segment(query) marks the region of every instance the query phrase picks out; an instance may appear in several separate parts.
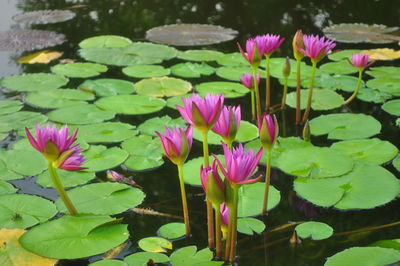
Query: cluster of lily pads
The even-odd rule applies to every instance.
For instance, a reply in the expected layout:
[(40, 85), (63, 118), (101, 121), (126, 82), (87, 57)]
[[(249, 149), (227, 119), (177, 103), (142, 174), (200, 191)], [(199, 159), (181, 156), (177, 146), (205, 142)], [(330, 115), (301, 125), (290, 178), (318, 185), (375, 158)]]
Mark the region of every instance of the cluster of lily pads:
[[(225, 98), (238, 98), (249, 94), (250, 90), (239, 83), (241, 77), (250, 71), (248, 64), (239, 52), (227, 54), (212, 50), (192, 50), (180, 51), (170, 46), (145, 42), (133, 42), (123, 36), (95, 36), (81, 41), (78, 53), (86, 61), (52, 65), (49, 73), (35, 73), (16, 75), (3, 78), (0, 83), (10, 98), (0, 101), (0, 135), (8, 146), (0, 151), (0, 242), (14, 244), (0, 247), (0, 264), (14, 263), (18, 258), (9, 255), (15, 252), (26, 258), (38, 260), (44, 265), (53, 263), (58, 259), (76, 259), (103, 253), (124, 243), (130, 237), (126, 224), (111, 216), (130, 210), (143, 202), (145, 194), (140, 188), (117, 182), (93, 182), (97, 173), (120, 166), (132, 171), (150, 171), (164, 164), (162, 146), (154, 131), (164, 132), (164, 127), (186, 126), (185, 120), (168, 116), (154, 117), (135, 125), (118, 121), (120, 116), (136, 116), (158, 112), (165, 108), (176, 109), (176, 105), (183, 105), (182, 98), (190, 97), (193, 90), (203, 97), (208, 93), (223, 94)], [(315, 146), (311, 141), (295, 137), (279, 137), (271, 152), (271, 166), (293, 177), (293, 188), (298, 195), (314, 205), (345, 210), (372, 209), (394, 200), (400, 193), (400, 181), (381, 165), (392, 161), (394, 167), (400, 172), (400, 159), (397, 148), (390, 142), (373, 137), (381, 132), (381, 123), (371, 115), (343, 112), (317, 116), (309, 121), (310, 134), (314, 136), (326, 135), (329, 140), (338, 140), (328, 147)], [(36, 124), (52, 123), (59, 127), (65, 124), (72, 130), (79, 129), (78, 142), (86, 161), (82, 164), (86, 169), (79, 171), (58, 170), (60, 179), (80, 215), (59, 215), (67, 213), (67, 209), (59, 198), (54, 202), (35, 195), (22, 194), (8, 181), (33, 176), (40, 186), (54, 188), (47, 170), (48, 165), (42, 155), (29, 144), (23, 128), (33, 129)], [(145, 265), (150, 259), (157, 263), (170, 263), (174, 265), (221, 265), (222, 261), (213, 261), (213, 252), (207, 248), (197, 251), (197, 247), (189, 246), (176, 250), (168, 256), (162, 253), (172, 248), (172, 241), (185, 235), (184, 223), (171, 223), (160, 227), (158, 235), (139, 240), (137, 244), (143, 251), (126, 256), (123, 261), (106, 259), (91, 265)], [(319, 112), (342, 107), (344, 99), (340, 91), (353, 93), (358, 79), (352, 75), (358, 71), (345, 60), (359, 50), (345, 50), (327, 56), (334, 62), (322, 63), (316, 71), (311, 109)], [(393, 122), (400, 126), (400, 91), (399, 68), (375, 65), (365, 72), (371, 77), (363, 84), (356, 98), (364, 101), (382, 104), (382, 110), (394, 116)], [(259, 182), (240, 187), (237, 226), (240, 233), (247, 234), (262, 233), (265, 229), (264, 223), (255, 217), (262, 213), (265, 183)], [(382, 247), (354, 247), (328, 259), (326, 265), (340, 265), (342, 259), (361, 265), (357, 260), (365, 254), (374, 254), (378, 264), (388, 264), (400, 260), (400, 251)], [(318, 222), (307, 222), (296, 226), (297, 235), (302, 238), (324, 239), (332, 236), (333, 230), (329, 225)], [(249, 121), (242, 121), (235, 142), (245, 143), (245, 148), (257, 150), (261, 147), (256, 126)], [(200, 167), (204, 157), (190, 158), (183, 166), (186, 185), (201, 186)], [(283, 84), (285, 79), (282, 72), (286, 59), (272, 56), (269, 60), (271, 77)], [(306, 89), (309, 85), (312, 71), (311, 66), (301, 61), (301, 82)], [(268, 211), (280, 203), (280, 192), (272, 186), (269, 192)], [(213, 151), (223, 138), (210, 132), (207, 139)], [(290, 107), (296, 108), (296, 92), (289, 92), (285, 103)], [(297, 86), (295, 70), (288, 75), (289, 89)], [(108, 78), (109, 69), (122, 73), (127, 79)], [(306, 108), (307, 90), (301, 90), (301, 109)], [(203, 138), (200, 131), (194, 130), (192, 138), (201, 142)], [(198, 83), (198, 78), (206, 76), (216, 80)], [(265, 79), (264, 63), (256, 70)], [(260, 161), (267, 162), (267, 156), (265, 151)]]

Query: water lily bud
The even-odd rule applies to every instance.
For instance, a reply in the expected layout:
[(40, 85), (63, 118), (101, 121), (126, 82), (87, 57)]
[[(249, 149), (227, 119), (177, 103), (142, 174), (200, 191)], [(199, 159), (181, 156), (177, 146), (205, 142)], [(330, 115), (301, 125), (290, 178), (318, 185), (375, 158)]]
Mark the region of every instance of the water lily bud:
[(300, 48), (305, 50), (305, 46), (303, 40), (303, 35), (301, 30), (299, 28), (296, 33), (293, 39), (292, 43), (293, 49), (293, 53), (296, 60), (301, 60), (303, 59), (305, 55), (301, 52)]
[(290, 74), (291, 68), (290, 61), (289, 57), (286, 57), (285, 63), (283, 67), (282, 72), (283, 75), (286, 79)]
[(156, 133), (160, 138), (164, 149), (164, 153), (174, 164), (178, 165), (182, 165), (185, 161), (190, 151), (192, 144), (192, 135), (193, 129), (190, 125), (185, 131), (182, 127), (175, 127), (171, 130), (166, 127), (165, 130), (165, 134), (163, 135), (156, 131)]
[(219, 118), (212, 129), (212, 131), (218, 134), (223, 137), (224, 141), (228, 143), (232, 143), (235, 139), (238, 131), (240, 127), (241, 115), (241, 111), (240, 106), (233, 107), (229, 106), (224, 106), (219, 117)]
[(262, 117), (258, 119), (258, 127), (260, 139), (262, 146), (266, 149), (271, 150), (277, 138), (279, 132), (279, 128), (277, 120), (275, 116), (268, 115), (264, 113)]
[(302, 134), (303, 138), (303, 140), (308, 141), (306, 142), (310, 142), (310, 129), (309, 122), (308, 119), (304, 125)]
[(222, 180), (219, 175), (218, 173), (217, 164), (215, 160), (213, 164), (214, 165), (204, 168), (201, 165), (200, 173), (202, 186), (207, 198), (212, 204), (219, 205), (224, 202), (225, 198), (224, 187)]

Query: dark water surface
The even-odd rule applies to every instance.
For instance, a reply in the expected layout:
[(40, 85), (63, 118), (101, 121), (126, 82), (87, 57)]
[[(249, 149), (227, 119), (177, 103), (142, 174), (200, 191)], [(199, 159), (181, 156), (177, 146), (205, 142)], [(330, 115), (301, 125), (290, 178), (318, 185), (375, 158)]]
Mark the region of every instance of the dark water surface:
[[(301, 28), (304, 33), (320, 34), (323, 27), (334, 24), (360, 22), (370, 24), (376, 23), (391, 26), (399, 26), (400, 4), (393, 0), (384, 1), (338, 0), (288, 1), (228, 0), (222, 1), (144, 0), (140, 1), (108, 0), (0, 0), (2, 4), (0, 12), (0, 31), (18, 27), (10, 18), (15, 14), (29, 11), (49, 9), (62, 9), (77, 5), (87, 5), (83, 7), (71, 9), (78, 14), (72, 21), (47, 25), (38, 25), (30, 28), (50, 30), (65, 34), (69, 42), (52, 49), (65, 52), (63, 58), (80, 59), (77, 54), (78, 43), (88, 37), (107, 34), (121, 35), (134, 40), (143, 40), (146, 30), (156, 26), (175, 23), (196, 23), (221, 25), (240, 31), (238, 38), (229, 42), (207, 47), (225, 52), (237, 52), (236, 42), (244, 43), (247, 38), (256, 34), (273, 33), (282, 35), (287, 39), (276, 56), (291, 56), (291, 39), (297, 29)], [(282, 199), (280, 203), (265, 220), (267, 230), (294, 221), (306, 221), (313, 220), (327, 223), (334, 228), (336, 234), (327, 240), (317, 241), (306, 240), (294, 247), (289, 245), (289, 239), (293, 231), (293, 227), (279, 232), (267, 232), (260, 236), (249, 236), (239, 235), (238, 254), (238, 265), (322, 265), (326, 258), (346, 248), (354, 246), (365, 246), (378, 240), (398, 238), (400, 231), (398, 226), (377, 230), (362, 230), (356, 233), (350, 231), (372, 226), (392, 223), (400, 220), (399, 201), (394, 201), (387, 205), (371, 210), (341, 212), (337, 210), (318, 208), (304, 202), (297, 198), (292, 188), (293, 178), (277, 170), (273, 170), (273, 184), (281, 193)], [(171, 163), (167, 162), (160, 168), (149, 172), (133, 173), (120, 170), (129, 175), (133, 175), (138, 183), (143, 186), (147, 196), (141, 207), (175, 215), (181, 215), (179, 184), (176, 169)], [(201, 248), (206, 247), (205, 207), (202, 192), (199, 188), (187, 187), (191, 223), (193, 228), (193, 235), (192, 239), (175, 241), (174, 248), (193, 244)], [(130, 247), (121, 255), (125, 255), (138, 251), (137, 241), (143, 237), (154, 236), (161, 225), (178, 220), (170, 218), (138, 214), (130, 212), (123, 215), (132, 235)], [(371, 114), (382, 123), (382, 133), (376, 137), (391, 142), (398, 147), (400, 146), (399, 131), (393, 124), (394, 119), (382, 111), (380, 106), (355, 100), (351, 105), (351, 112)], [(48, 72), (50, 65), (20, 65), (14, 61), (21, 55), (0, 51), (0, 77), (23, 72)], [(37, 194), (54, 199), (56, 194), (46, 189), (40, 189), (31, 179), (12, 182), (28, 193)], [(149, 118), (166, 114), (177, 118), (178, 113), (170, 109), (165, 109), (158, 113), (140, 116), (119, 116), (119, 120), (137, 125)], [(279, 114), (281, 129), (285, 128), (286, 136), (296, 135), (293, 109), (286, 109), (286, 124), (283, 124)], [(399, 47), (395, 45), (344, 45), (339, 43), (337, 48), (366, 48)], [(61, 265), (84, 265), (102, 258), (97, 256), (86, 260), (62, 261)], [(137, 81), (124, 75), (115, 67), (111, 67), (105, 76)], [(279, 92), (272, 95), (274, 104), (280, 102), (281, 87), (273, 78), (272, 89)], [(240, 104), (248, 108), (248, 96), (237, 100), (228, 100), (228, 104)], [(328, 146), (332, 143), (324, 137), (312, 139), (314, 144)], [(200, 155), (201, 143), (195, 141), (191, 158)], [(82, 81), (74, 79), (67, 87), (74, 87)], [(250, 120), (250, 113), (243, 112), (244, 119)], [(221, 152), (219, 147), (213, 146), (211, 152)], [(386, 168), (399, 176), (390, 164)], [(317, 116), (319, 112), (312, 112), (311, 117)], [(211, 80), (220, 80), (215, 76), (211, 76)], [(104, 179), (104, 173), (99, 173), (99, 177)], [(332, 112), (342, 112), (341, 108)], [(168, 66), (175, 62), (166, 62)], [(199, 83), (198, 78), (193, 84)]]

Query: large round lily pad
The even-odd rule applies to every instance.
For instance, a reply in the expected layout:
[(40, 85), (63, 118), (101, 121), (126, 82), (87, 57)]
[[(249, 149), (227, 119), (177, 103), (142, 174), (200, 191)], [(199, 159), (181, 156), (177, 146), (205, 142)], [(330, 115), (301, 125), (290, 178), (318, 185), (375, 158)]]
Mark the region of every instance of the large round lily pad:
[(389, 248), (373, 247), (352, 247), (327, 258), (327, 260), (324, 266), (332, 266), (355, 265), (392, 265), (400, 260), (400, 251), (393, 249)]
[(129, 124), (120, 122), (106, 122), (102, 123), (94, 124), (79, 126), (78, 138), (88, 143), (108, 143), (119, 142), (127, 139), (132, 137), (137, 134), (137, 131), (134, 129), (135, 127)]
[(394, 96), (400, 96), (400, 83), (398, 78), (385, 77), (383, 78), (376, 78), (369, 80), (368, 80), (366, 84), (368, 88), (370, 88), (378, 90), (382, 92), (388, 93)]
[[(57, 169), (57, 172), (60, 180), (64, 187), (73, 187), (84, 184), (96, 177), (94, 172), (80, 171), (68, 171), (61, 169)], [(37, 176), (36, 179), (36, 183), (37, 183), (43, 187), (48, 187), (55, 188), (52, 180), (48, 171), (44, 171), (44, 172)]]
[(102, 110), (94, 105), (90, 104), (81, 105), (66, 107), (54, 110), (48, 113), (48, 118), (53, 121), (68, 124), (89, 124), (102, 122), (105, 120), (110, 120), (115, 116), (115, 112), (112, 110)]
[(295, 179), (294, 184), (294, 190), (303, 198), (318, 206), (327, 207), (333, 206), (339, 209), (370, 209), (387, 203), (395, 199), (400, 192), (400, 182), (392, 173), (380, 166), (362, 163), (357, 163), (353, 171), (343, 176), (323, 179), (316, 179), (300, 177)]
[(31, 74), (25, 74), (10, 76), (6, 77), (2, 79), (0, 85), (6, 88), (11, 90), (22, 91), (39, 91), (44, 90), (55, 89), (60, 87), (64, 85), (68, 82), (67, 78), (60, 75), (45, 73), (35, 73)]
[[(131, 208), (135, 207), (141, 203), (145, 197), (145, 195), (140, 189), (120, 183), (112, 182), (113, 183), (108, 182), (104, 183), (98, 183), (90, 184), (70, 190), (67, 193), (79, 213), (83, 213), (99, 215), (111, 215), (119, 213)], [(67, 210), (62, 200), (60, 198), (56, 201), (56, 205), (59, 211), (65, 213)]]
[(193, 61), (205, 62), (206, 61), (215, 61), (220, 57), (224, 54), (223, 53), (218, 51), (210, 50), (185, 50), (187, 51), (183, 51), (179, 52), (177, 57), (184, 60)]
[(206, 76), (210, 75), (214, 73), (215, 69), (209, 65), (203, 62), (204, 63), (195, 63), (187, 62), (185, 63), (180, 63), (175, 65), (170, 68), (173, 75), (182, 77), (187, 78), (198, 78), (202, 76)]
[(57, 74), (62, 75), (69, 77), (80, 78), (86, 78), (96, 76), (101, 74), (102, 73), (107, 71), (109, 69), (105, 66), (100, 64), (90, 63), (70, 63), (66, 64), (60, 64), (56, 65), (51, 68), (52, 72)]
[(136, 92), (141, 95), (151, 96), (156, 97), (167, 97), (181, 95), (185, 94), (192, 89), (192, 85), (188, 82), (181, 79), (174, 78), (168, 77), (156, 77), (149, 79), (144, 79), (136, 83), (135, 84)]
[(156, 112), (162, 109), (166, 104), (165, 100), (143, 95), (115, 95), (117, 96), (104, 97), (95, 102), (98, 107), (105, 110), (113, 111), (117, 113), (124, 114), (136, 115), (141, 114), (146, 114)]
[(228, 41), (234, 38), (238, 33), (238, 32), (229, 28), (225, 28), (221, 26), (206, 24), (171, 24), (152, 28), (146, 32), (146, 39), (153, 42), (166, 44), (180, 46), (189, 46), (206, 45), (218, 43)]
[(367, 115), (363, 114), (342, 113), (338, 114), (334, 114), (322, 115), (318, 117), (311, 120), (310, 123), (311, 134), (318, 136), (328, 134), (328, 139), (339, 139), (343, 140), (356, 139), (368, 138), (379, 133), (381, 129), (381, 124), (374, 117)]
[[(311, 103), (311, 108), (314, 110), (328, 110), (340, 107), (344, 101), (343, 97), (339, 94), (329, 89), (313, 89), (313, 95)], [(300, 108), (305, 109), (307, 104), (308, 90), (304, 89), (300, 91)], [(291, 108), (296, 108), (296, 92), (288, 93), (286, 102)]]
[(21, 111), (10, 114), (8, 114), (1, 116), (0, 117), (0, 132), (4, 132), (12, 130), (17, 130), (25, 128), (25, 127), (30, 128), (34, 127), (35, 125), (39, 123), (43, 123), (47, 121), (47, 117), (45, 115), (35, 112), (24, 111)]
[(67, 215), (60, 218), (43, 224), (32, 229), (26, 233), (20, 238), (20, 242), (24, 248), (36, 254), (50, 258), (69, 259), (81, 258), (98, 254), (105, 252), (119, 245), (128, 239), (129, 233), (127, 229), (127, 225), (121, 224), (115, 224), (115, 219), (107, 216), (71, 216)]
[(382, 109), (388, 113), (395, 116), (400, 116), (400, 99), (395, 99), (397, 100), (393, 100), (389, 101), (382, 105)]
[(53, 217), (57, 212), (54, 204), (50, 201), (37, 196), (30, 195), (24, 194), (10, 194), (6, 195), (0, 195), (0, 228), (25, 228), (30, 227), (39, 223), (42, 223)]
[(165, 127), (171, 128), (180, 126), (181, 127), (186, 127), (186, 121), (181, 117), (174, 119), (166, 115), (167, 116), (159, 117), (155, 117), (147, 120), (138, 126), (138, 130), (143, 134), (153, 136), (157, 136), (156, 131), (162, 133), (165, 131)]
[(43, 156), (39, 152), (35, 150), (24, 150), (14, 149), (0, 153), (0, 157), (4, 162), (6, 166), (7, 170), (11, 171), (18, 174), (28, 176), (33, 176), (42, 172), (47, 168), (47, 163)]
[(83, 152), (83, 154), (87, 161), (84, 162), (83, 166), (89, 168), (86, 170), (95, 172), (97, 171), (101, 171), (113, 168), (119, 165), (125, 161), (128, 157), (128, 153), (124, 150), (117, 147), (112, 147), (108, 149), (106, 146), (100, 145), (91, 145), (89, 149)]
[(91, 93), (74, 89), (55, 89), (53, 90), (37, 91), (29, 93), (25, 99), (26, 102), (31, 105), (36, 107), (47, 108), (59, 108), (71, 106), (76, 105), (87, 104), (86, 101), (94, 99), (94, 95)]
[(131, 77), (140, 78), (148, 78), (155, 77), (166, 76), (170, 74), (170, 69), (164, 67), (160, 65), (132, 65), (134, 66), (129, 66), (122, 69), (122, 72), (126, 75)]
[(303, 239), (311, 237), (314, 240), (320, 240), (328, 238), (333, 234), (333, 228), (326, 224), (321, 222), (317, 222), (312, 221), (308, 222), (305, 222), (300, 224), (295, 227), (295, 230), (298, 236)]
[(129, 39), (121, 36), (115, 35), (102, 35), (98, 36), (92, 37), (85, 39), (79, 43), (79, 47), (82, 48), (120, 48), (125, 47), (131, 44), (133, 42)]
[(249, 89), (248, 89), (241, 84), (233, 82), (221, 82), (215, 81), (217, 82), (206, 82), (196, 85), (196, 91), (203, 97), (208, 93), (220, 94), (224, 94), (225, 98), (234, 98), (241, 97), (250, 92)]
[(80, 90), (93, 92), (97, 95), (103, 97), (108, 96), (112, 96), (120, 94), (130, 94), (134, 92), (134, 87), (133, 83), (125, 80), (119, 79), (98, 79), (94, 80), (87, 80), (78, 86)]

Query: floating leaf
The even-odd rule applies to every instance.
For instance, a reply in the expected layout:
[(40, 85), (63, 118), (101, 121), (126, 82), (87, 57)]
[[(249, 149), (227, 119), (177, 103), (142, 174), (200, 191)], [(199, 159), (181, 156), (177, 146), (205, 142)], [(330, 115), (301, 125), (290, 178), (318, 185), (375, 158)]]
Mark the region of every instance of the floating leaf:
[(392, 164), (393, 162), (393, 165), (397, 170), (398, 171), (400, 172), (400, 155), (399, 155), (393, 160)]
[(361, 100), (366, 102), (379, 103), (381, 104), (385, 102), (393, 97), (391, 94), (374, 89), (366, 88), (361, 88), (358, 93), (357, 96), (357, 98)]
[(53, 217), (57, 212), (54, 204), (50, 201), (37, 196), (30, 195), (24, 194), (5, 194), (0, 196), (0, 228), (25, 228), (30, 227), (39, 223), (42, 223)]
[(331, 74), (349, 74), (358, 72), (358, 69), (350, 64), (348, 61), (343, 60), (343, 61), (332, 62), (326, 63), (320, 66), (319, 69), (323, 71), (327, 72)]
[(328, 134), (328, 139), (339, 139), (343, 140), (368, 138), (379, 133), (381, 129), (381, 124), (374, 117), (363, 114), (340, 113), (342, 114), (334, 114), (322, 115), (318, 117), (311, 120), (310, 123), (311, 134), (318, 136), (321, 135)]
[[(187, 184), (195, 186), (201, 186), (200, 171), (200, 166), (204, 164), (204, 157), (199, 157), (186, 161), (184, 165), (183, 164), (184, 182)], [(223, 155), (218, 155), (217, 157), (223, 162)], [(213, 161), (214, 157), (210, 156), (208, 161)]]
[(74, 89), (55, 89), (53, 90), (37, 91), (29, 93), (25, 99), (26, 102), (31, 105), (36, 107), (47, 108), (59, 108), (72, 106), (76, 105), (87, 104), (86, 101), (94, 99), (94, 95), (91, 93), (78, 90)]
[(169, 262), (170, 258), (166, 255), (161, 253), (149, 252), (137, 252), (135, 253), (130, 255), (126, 257), (125, 257), (124, 261), (129, 265), (127, 266), (132, 266), (147, 265), (150, 259), (151, 260), (155, 263), (164, 263)]
[(157, 237), (145, 237), (147, 238), (140, 239), (138, 243), (139, 247), (143, 250), (149, 252), (167, 252), (167, 249), (172, 249), (172, 243), (169, 241), (163, 238)]
[(380, 166), (361, 163), (356, 163), (354, 169), (349, 173), (339, 177), (320, 179), (303, 178), (301, 177), (295, 179), (294, 184), (294, 190), (303, 198), (318, 206), (327, 207), (333, 206), (339, 209), (370, 209), (387, 203), (396, 198), (400, 191), (400, 184), (398, 179), (390, 172)]
[(10, 76), (6, 77), (2, 79), (0, 85), (10, 90), (23, 91), (38, 91), (45, 90), (56, 89), (68, 83), (68, 79), (60, 75), (51, 74), (47, 73), (36, 73), (32, 74), (26, 74)]
[(351, 60), (353, 54), (359, 53), (362, 51), (358, 49), (346, 49), (344, 50), (338, 51), (334, 53), (329, 54), (328, 57), (331, 60), (335, 61), (339, 61), (348, 59)]
[(205, 82), (200, 84), (196, 86), (196, 91), (203, 97), (208, 93), (213, 93), (217, 95), (222, 94), (224, 94), (225, 98), (234, 98), (241, 97), (250, 92), (249, 89), (248, 89), (241, 84), (233, 82), (220, 82), (216, 81), (218, 82)]
[(259, 234), (263, 232), (265, 228), (265, 224), (261, 221), (255, 218), (247, 217), (244, 218), (239, 218), (237, 222), (237, 230), (241, 233), (248, 235), (253, 235), (255, 231), (255, 233)]
[(185, 50), (187, 51), (183, 51), (179, 52), (177, 57), (180, 59), (191, 61), (197, 61), (201, 62), (210, 61), (215, 61), (220, 57), (224, 54), (223, 53), (218, 51), (210, 50)]
[(378, 90), (385, 93), (388, 93), (394, 96), (400, 96), (400, 79), (396, 78), (392, 78), (388, 77), (390, 78), (377, 78), (369, 80), (366, 82), (367, 87)]
[(14, 113), (18, 111), (23, 108), (23, 103), (19, 101), (15, 100), (8, 100), (2, 99), (0, 102), (0, 115), (9, 114)]
[(400, 239), (393, 239), (389, 240), (381, 240), (373, 243), (368, 246), (372, 246), (386, 248), (390, 248), (395, 249), (399, 251), (400, 251)]
[(93, 92), (97, 95), (103, 97), (108, 96), (112, 96), (120, 94), (130, 94), (134, 92), (134, 87), (133, 83), (125, 80), (117, 79), (98, 79), (94, 80), (88, 80), (84, 81), (79, 87), (80, 90)]
[[(78, 171), (69, 171), (61, 169), (57, 169), (57, 172), (60, 180), (63, 185), (63, 187), (73, 187), (84, 184), (96, 177), (94, 172)], [(55, 188), (52, 180), (50, 176), (48, 171), (46, 171), (38, 175), (35, 182), (43, 187), (48, 187)]]
[(107, 71), (108, 69), (106, 66), (98, 64), (90, 63), (70, 63), (66, 64), (59, 64), (52, 67), (51, 70), (52, 72), (57, 74), (62, 75), (69, 77), (80, 78), (86, 78), (96, 76), (101, 74), (102, 73)]
[[(329, 89), (313, 89), (313, 95), (311, 105), (312, 110), (328, 110), (340, 107), (344, 102), (343, 97), (339, 94)], [(305, 109), (307, 104), (308, 90), (304, 89), (300, 91), (300, 108)], [(286, 103), (291, 107), (296, 109), (296, 92), (290, 92), (287, 96)]]
[(0, 180), (0, 195), (7, 194), (12, 194), (16, 192), (17, 190), (14, 186), (7, 182), (2, 180)]
[(189, 46), (206, 45), (218, 43), (228, 41), (236, 37), (238, 32), (229, 28), (225, 28), (221, 26), (206, 24), (171, 24), (152, 28), (146, 32), (146, 39), (153, 42), (166, 44), (178, 46)]
[(147, 120), (138, 126), (138, 130), (143, 134), (153, 136), (157, 136), (156, 131), (162, 133), (165, 131), (165, 127), (167, 127), (171, 129), (174, 127), (186, 127), (186, 121), (181, 117), (174, 119), (166, 115), (162, 117), (155, 117)]
[[(216, 75), (222, 78), (234, 81), (239, 81), (241, 80), (241, 76), (245, 74), (251, 73), (251, 69), (247, 66), (238, 66), (240, 67), (234, 66), (236, 67), (221, 67), (216, 70)], [(262, 78), (265, 78), (265, 71), (263, 71), (259, 69), (258, 72)]]
[(400, 69), (399, 67), (391, 66), (380, 66), (378, 67), (372, 67), (367, 70), (366, 73), (371, 76), (375, 78), (388, 78), (386, 77), (394, 78), (398, 78), (398, 77), (400, 74)]
[(117, 113), (134, 115), (145, 114), (156, 112), (164, 108), (166, 104), (165, 100), (143, 95), (115, 95), (117, 96), (104, 97), (95, 102), (98, 107), (105, 110), (113, 111)]
[(164, 68), (163, 66), (157, 65), (132, 65), (134, 66), (129, 66), (122, 69), (122, 72), (126, 75), (131, 77), (140, 78), (147, 78), (165, 76), (170, 74), (170, 69)]
[(378, 49), (374, 49), (366, 50), (361, 51), (361, 53), (368, 54), (370, 55), (370, 59), (373, 60), (395, 60), (400, 58), (400, 50), (396, 50), (387, 48), (382, 48)]
[(22, 229), (0, 229), (0, 243), (2, 243), (2, 247), (0, 247), (0, 265), (9, 266), (15, 265), (19, 265), (21, 266), (25, 265), (34, 266), (52, 266), (56, 264), (57, 260), (43, 257), (39, 256), (24, 249), (20, 244), (18, 240), (26, 231)]
[(20, 111), (21, 112), (17, 112), (10, 114), (0, 116), (0, 132), (4, 132), (12, 130), (17, 130), (22, 129), (26, 127), (31, 128), (35, 126), (39, 123), (43, 123), (47, 121), (47, 117), (42, 114), (36, 112)]
[(331, 148), (332, 148), (346, 154), (351, 157), (357, 160), (370, 163), (379, 165), (387, 162), (393, 159), (398, 153), (398, 149), (394, 145), (387, 141), (383, 141), (374, 137), (373, 139), (351, 140), (336, 142), (332, 144)]
[(107, 143), (120, 142), (127, 139), (132, 137), (138, 133), (134, 126), (126, 123), (118, 122), (103, 122), (105, 123), (94, 124), (79, 126), (78, 138), (82, 141), (82, 140), (88, 143)]
[(389, 101), (382, 105), (382, 109), (388, 113), (395, 116), (400, 116), (400, 99), (396, 99), (398, 100), (393, 100)]
[(70, 20), (74, 18), (75, 17), (75, 13), (69, 10), (41, 10), (37, 11), (33, 11), (15, 15), (13, 18), (13, 20), (19, 23), (34, 24), (46, 24), (62, 22)]
[(169, 223), (164, 225), (159, 228), (159, 233), (161, 237), (168, 239), (176, 239), (184, 236), (185, 234), (185, 224), (183, 223), (178, 223), (174, 222), (176, 223)]
[(44, 171), (47, 167), (47, 162), (41, 154), (35, 150), (9, 150), (3, 153), (0, 153), (0, 157), (6, 165), (8, 170), (10, 170), (18, 174), (28, 176), (33, 176), (38, 174)]
[[(243, 57), (241, 53), (237, 52), (233, 53), (225, 54), (224, 55), (218, 58), (217, 63), (224, 66), (249, 66), (249, 64)], [(249, 71), (250, 73), (250, 68)]]
[(308, 222), (305, 222), (300, 224), (295, 227), (295, 230), (298, 236), (303, 239), (311, 237), (314, 240), (322, 240), (330, 237), (333, 233), (333, 228), (326, 224), (321, 222), (317, 222), (312, 221)]
[[(140, 189), (120, 183), (112, 182), (106, 182), (104, 183), (98, 183), (90, 184), (70, 190), (67, 193), (79, 213), (83, 213), (99, 215), (111, 215), (120, 213), (128, 209), (133, 208), (142, 203), (143, 199), (145, 198), (145, 194)], [(56, 205), (59, 211), (65, 213), (67, 210), (63, 202), (60, 198), (56, 201)]]
[(129, 236), (127, 225), (119, 224), (115, 224), (116, 219), (106, 216), (71, 216), (67, 215), (35, 227), (21, 237), (20, 242), (23, 247), (28, 250), (39, 255), (51, 258), (66, 259), (73, 259), (96, 255), (107, 251), (119, 245), (127, 240)]
[(102, 259), (104, 260), (100, 260), (93, 263), (89, 264), (89, 266), (128, 266), (128, 264), (123, 261), (114, 259)]
[(122, 48), (127, 46), (131, 44), (133, 42), (129, 39), (121, 36), (115, 35), (102, 35), (98, 36), (92, 37), (85, 39), (79, 43), (79, 47), (82, 48)]
[(179, 106), (183, 106), (183, 102), (182, 99), (185, 98), (192, 97), (193, 94), (184, 94), (186, 95), (182, 95), (170, 97), (167, 100), (167, 107), (177, 110), (176, 106), (179, 105)]
[(361, 23), (348, 24), (344, 23), (330, 26), (323, 29), (324, 34), (329, 38), (339, 42), (350, 43), (359, 43), (363, 42), (380, 44), (385, 43), (389, 43), (393, 42), (398, 41), (398, 37), (393, 35), (387, 34), (388, 33), (395, 31), (399, 28), (395, 27), (388, 27), (384, 25), (369, 25)]
[(114, 118), (115, 114), (112, 110), (103, 110), (98, 108), (94, 105), (90, 104), (80, 105), (61, 108), (50, 112), (47, 114), (49, 119), (53, 121), (68, 124), (87, 124), (98, 123)]
[(324, 266), (332, 266), (355, 265), (387, 265), (398, 262), (400, 259), (400, 252), (396, 250), (390, 248), (370, 247), (352, 247), (327, 258), (327, 260)]
[(18, 59), (18, 63), (32, 64), (39, 63), (44, 63), (46, 64), (62, 56), (63, 54), (62, 52), (58, 52), (47, 50), (43, 50), (20, 58)]
[(215, 70), (214, 68), (203, 62), (204, 63), (195, 63), (187, 62), (185, 63), (181, 63), (174, 65), (170, 68), (173, 75), (182, 77), (187, 78), (198, 78), (202, 76), (207, 76), (213, 74)]
[(219, 261), (212, 261), (213, 257), (213, 253), (210, 249), (206, 248), (198, 251), (196, 246), (188, 246), (179, 249), (173, 252), (170, 257), (171, 262), (172, 266), (178, 266), (197, 265), (218, 266), (223, 264), (225, 262)]
[(86, 170), (95, 172), (110, 169), (115, 167), (123, 163), (127, 158), (129, 154), (124, 150), (117, 147), (112, 147), (108, 149), (106, 146), (100, 145), (91, 145), (89, 149), (83, 152), (84, 157), (87, 161), (84, 162), (83, 166), (89, 168)]
[(186, 94), (188, 92), (192, 89), (192, 85), (188, 82), (180, 79), (167, 77), (156, 77), (149, 79), (144, 79), (136, 83), (135, 84), (136, 91), (138, 94), (156, 97), (167, 97)]

